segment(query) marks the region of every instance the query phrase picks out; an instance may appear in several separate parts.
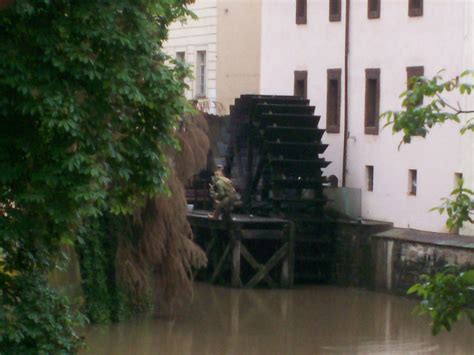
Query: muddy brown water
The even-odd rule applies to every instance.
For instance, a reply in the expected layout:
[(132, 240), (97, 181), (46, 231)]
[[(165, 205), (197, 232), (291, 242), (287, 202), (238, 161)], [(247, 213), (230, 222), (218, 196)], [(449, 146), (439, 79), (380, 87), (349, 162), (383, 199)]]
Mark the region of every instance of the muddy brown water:
[(354, 289), (320, 286), (311, 286), (289, 290), (239, 290), (196, 283), (193, 304), (178, 319), (141, 319), (112, 325), (91, 327), (85, 335), (90, 348), (82, 354), (144, 355), (148, 354), (167, 355), (304, 355), (327, 354), (474, 354), (474, 328), (466, 321), (459, 322), (451, 332), (434, 337), (430, 334), (429, 320), (411, 314), (416, 301), (395, 296)]

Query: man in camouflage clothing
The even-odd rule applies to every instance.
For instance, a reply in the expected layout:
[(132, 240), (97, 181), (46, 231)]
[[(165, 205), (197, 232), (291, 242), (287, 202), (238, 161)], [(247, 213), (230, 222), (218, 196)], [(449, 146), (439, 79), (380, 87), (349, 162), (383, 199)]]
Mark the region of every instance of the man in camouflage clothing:
[(218, 165), (211, 182), (210, 187), (210, 195), (214, 202), (214, 212), (208, 215), (214, 219), (219, 219), (222, 214), (225, 219), (230, 219), (230, 214), (234, 207), (241, 204), (240, 195), (236, 191), (233, 185), (231, 180), (225, 177), (223, 173), (223, 167), (220, 165)]

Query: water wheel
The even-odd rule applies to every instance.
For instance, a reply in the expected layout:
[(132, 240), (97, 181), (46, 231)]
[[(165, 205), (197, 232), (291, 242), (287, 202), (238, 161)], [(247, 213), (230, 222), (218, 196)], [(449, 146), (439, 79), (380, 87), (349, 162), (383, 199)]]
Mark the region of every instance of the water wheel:
[(242, 95), (231, 109), (231, 133), (232, 139), (227, 160), (226, 172), (231, 177), (242, 192), (245, 209), (251, 213), (270, 214), (284, 216), (307, 214), (314, 216), (321, 215), (325, 202), (322, 189), (325, 179), (321, 171), (330, 163), (320, 156), (329, 147), (320, 141), (325, 130), (318, 128), (320, 117), (314, 115), (315, 106), (310, 106), (308, 100), (293, 96)]

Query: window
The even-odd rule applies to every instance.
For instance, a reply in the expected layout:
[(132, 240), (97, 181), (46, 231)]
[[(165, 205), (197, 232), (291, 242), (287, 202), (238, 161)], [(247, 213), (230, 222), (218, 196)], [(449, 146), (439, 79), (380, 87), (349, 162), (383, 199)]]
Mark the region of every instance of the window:
[(373, 19), (380, 18), (380, 9), (381, 5), (380, 4), (380, 0), (368, 0), (368, 17), (369, 19)]
[(417, 194), (417, 170), (410, 169), (409, 172), (409, 182), (408, 191), (409, 195), (416, 196)]
[(457, 188), (459, 183), (460, 183), (461, 180), (463, 180), (463, 174), (461, 173), (455, 173), (454, 176), (455, 174), (454, 178), (454, 182), (455, 188)]
[(329, 3), (329, 21), (332, 22), (336, 22), (341, 21), (341, 0), (330, 0)]
[(327, 95), (326, 128), (326, 132), (331, 133), (340, 133), (340, 124), (341, 82), (341, 69), (328, 69), (327, 74)]
[(409, 10), (408, 15), (411, 17), (423, 16), (423, 0), (409, 0)]
[(178, 51), (180, 52), (176, 52), (176, 60), (178, 60), (182, 62), (185, 62), (185, 52), (183, 51)]
[(380, 69), (366, 69), (366, 77), (365, 100), (365, 134), (378, 135), (379, 123), (379, 112), (380, 90)]
[(295, 71), (294, 74), (294, 95), (305, 99), (307, 98), (307, 71)]
[[(413, 67), (408, 67), (406, 68), (407, 74), (407, 90), (410, 90), (412, 87), (412, 83), (410, 82), (413, 77), (419, 77), (424, 75), (424, 67), (422, 66), (411, 66)], [(422, 98), (421, 96), (419, 101), (415, 103), (415, 107), (421, 105), (423, 101), (423, 96)]]
[(296, 0), (296, 24), (306, 24), (307, 22), (307, 0)]
[(206, 97), (206, 51), (198, 51), (197, 54), (196, 78), (196, 96), (202, 98)]
[(374, 167), (372, 166), (366, 166), (366, 177), (367, 187), (367, 191), (373, 191), (374, 189)]

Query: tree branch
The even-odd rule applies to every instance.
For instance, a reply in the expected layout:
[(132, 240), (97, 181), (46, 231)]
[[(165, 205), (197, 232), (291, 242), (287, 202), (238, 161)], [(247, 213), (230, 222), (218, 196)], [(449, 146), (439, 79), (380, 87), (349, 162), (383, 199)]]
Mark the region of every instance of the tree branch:
[(446, 106), (451, 109), (457, 114), (467, 114), (474, 113), (474, 110), (463, 110), (459, 108), (457, 108), (451, 105), (446, 101), (437, 93), (436, 94), (436, 95), (441, 102)]

